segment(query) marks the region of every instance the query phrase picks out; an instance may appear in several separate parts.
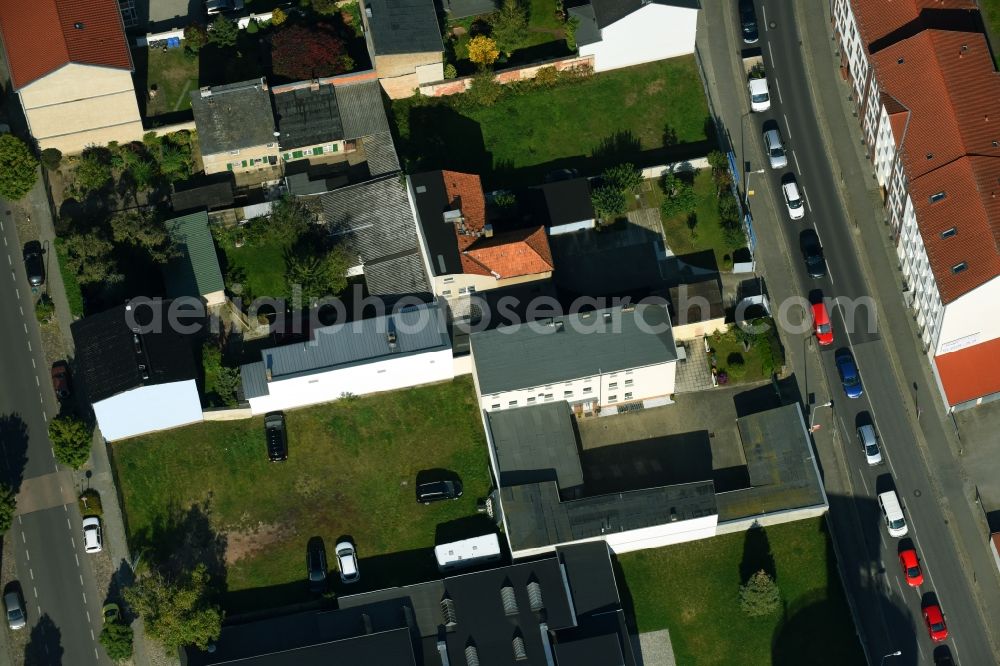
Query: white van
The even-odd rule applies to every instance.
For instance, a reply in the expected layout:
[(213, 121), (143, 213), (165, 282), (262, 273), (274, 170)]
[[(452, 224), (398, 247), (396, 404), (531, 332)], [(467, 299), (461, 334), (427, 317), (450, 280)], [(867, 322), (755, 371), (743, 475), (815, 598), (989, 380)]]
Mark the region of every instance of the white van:
[(898, 497), (894, 491), (888, 491), (878, 495), (878, 502), (890, 536), (897, 538), (905, 536), (909, 533)]

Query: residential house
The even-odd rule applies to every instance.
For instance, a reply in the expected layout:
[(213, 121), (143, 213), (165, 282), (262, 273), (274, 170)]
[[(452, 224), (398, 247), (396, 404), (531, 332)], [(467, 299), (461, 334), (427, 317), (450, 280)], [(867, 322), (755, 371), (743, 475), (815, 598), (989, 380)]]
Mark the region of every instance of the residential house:
[(373, 80), (356, 83), (335, 85), (318, 81), (276, 87), (273, 92), (282, 161), (286, 163), (302, 159), (315, 161), (363, 152), (371, 177), (399, 171), (400, 167), (391, 136), (378, 82)]
[(713, 278), (698, 282), (678, 285), (669, 289), (670, 310), (674, 336), (677, 341), (697, 340), (713, 333), (726, 330), (725, 309), (721, 289), (717, 279)]
[(432, 293), (448, 300), (453, 312), (468, 312), (469, 295), (478, 292), (552, 277), (553, 261), (544, 226), (537, 226), (497, 232), (487, 220), (486, 202), (478, 175), (447, 171), (434, 171), (409, 176), (409, 187), (416, 206), (421, 247), (432, 277)]
[(166, 227), (171, 241), (178, 256), (172, 258), (164, 269), (167, 296), (172, 299), (183, 298), (200, 298), (208, 308), (217, 308), (225, 303), (225, 287), (216, 249), (209, 227), (208, 211), (204, 210), (166, 221)]
[(404, 586), (339, 596), (337, 610), (314, 610), (226, 625), (210, 652), (187, 648), (181, 658), (185, 666), (300, 664), (304, 666), (357, 663), (398, 666), (548, 664), (552, 666), (637, 666), (610, 550), (602, 542), (563, 547), (541, 559)]
[(454, 379), (454, 369), (451, 346), (443, 314), (435, 303), (406, 308), (383, 316), (319, 328), (313, 331), (309, 341), (262, 350), (260, 361), (241, 366), (243, 393), (254, 414), (333, 401), (347, 395), (361, 395)]
[(31, 133), (41, 149), (54, 148), (66, 153), (78, 153), (89, 145), (116, 141), (123, 143), (142, 139), (143, 129), (132, 74), (134, 68), (117, 2), (113, 0), (39, 0), (30, 6), (13, 2), (0, 3), (0, 36), (13, 90), (17, 93)]
[(265, 79), (261, 78), (242, 82), (202, 88), (190, 93), (193, 111), (205, 173), (210, 174), (229, 171), (237, 173), (267, 172), (263, 175), (277, 175), (279, 147), (270, 93)]
[(1000, 209), (995, 192), (1000, 173), (1000, 139), (991, 128), (990, 117), (1000, 117), (1000, 81), (982, 25), (982, 19), (973, 0), (908, 0), (887, 6), (874, 0), (837, 0), (833, 6), (834, 21), (841, 48), (843, 69), (852, 84), (859, 117), (876, 178), (882, 188), (904, 280), (904, 298), (912, 308), (942, 396), (949, 409), (964, 409), (1000, 397), (1000, 316), (994, 305), (1000, 298)]
[(433, 0), (361, 0), (366, 39), (370, 57), (381, 84), (390, 98), (395, 99), (409, 97), (420, 84), (444, 80), (442, 32)]
[(343, 243), (356, 262), (349, 271), (350, 275), (364, 275), (369, 294), (386, 298), (392, 298), (408, 295), (430, 295), (430, 284), (417, 236), (415, 216), (404, 179), (401, 175), (388, 175), (373, 180), (341, 188), (319, 195), (322, 208), (322, 220), (328, 227), (331, 235), (336, 242)]
[(696, 25), (699, 8), (699, 0), (590, 0), (589, 3), (569, 8), (569, 14), (579, 21), (576, 36), (580, 56), (594, 56), (594, 68), (596, 73), (694, 53)]
[[(171, 324), (171, 314), (178, 310), (171, 301), (149, 301), (142, 303), (135, 301), (73, 322), (71, 327), (76, 353), (76, 376), (92, 406), (101, 433), (106, 440), (113, 441), (202, 421), (202, 410), (196, 381), (197, 373), (190, 338)], [(183, 324), (195, 323), (191, 317), (180, 319)]]
[[(497, 486), (491, 497), (493, 514), (501, 524), (514, 558), (533, 557), (570, 544), (601, 540), (617, 554), (743, 531), (757, 525), (768, 525), (821, 516), (829, 507), (801, 410), (797, 405), (788, 405), (737, 418), (735, 429), (663, 433), (661, 420), (644, 418), (659, 410), (577, 422), (568, 402), (557, 402), (483, 413), (492, 470)], [(631, 441), (608, 441), (608, 432), (631, 436)], [(615, 419), (628, 419), (628, 424), (615, 423)]]
[(616, 307), (565, 315), (472, 333), (470, 339), (474, 378), (482, 410), (494, 411), (560, 400), (568, 401), (579, 414), (643, 405), (648, 407), (670, 403), (674, 388), (677, 352), (667, 307), (655, 303)]

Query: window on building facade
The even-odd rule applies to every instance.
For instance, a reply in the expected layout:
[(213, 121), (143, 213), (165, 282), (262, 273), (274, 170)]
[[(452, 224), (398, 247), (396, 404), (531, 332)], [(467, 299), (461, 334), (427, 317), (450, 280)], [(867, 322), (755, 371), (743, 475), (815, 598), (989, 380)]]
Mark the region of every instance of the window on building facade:
[(592, 393), (592, 387), (585, 387), (583, 388), (583, 392), (584, 394), (588, 394)]
[(628, 400), (632, 399), (633, 395), (633, 393), (631, 392), (627, 392), (626, 391), (624, 400)]
[(627, 387), (633, 386), (635, 380), (629, 379), (625, 381), (624, 385)]
[(545, 394), (544, 399), (545, 402), (548, 402), (553, 401), (554, 396), (552, 395), (554, 394)]
[(618, 398), (617, 399), (617, 395), (609, 395), (608, 398), (608, 402), (611, 403), (617, 402)]
[(513, 400), (508, 402), (508, 407), (515, 407), (518, 405), (518, 401), (516, 400)]
[(564, 394), (564, 398), (572, 398), (573, 396), (573, 391), (569, 390), (568, 391), (564, 391), (563, 396)]
[(492, 404), (492, 409), (500, 409), (501, 406), (500, 403), (496, 403)]
[(608, 388), (609, 390), (613, 390), (618, 388), (618, 383), (616, 382), (613, 382), (609, 383)]
[(527, 404), (535, 404), (536, 402), (536, 398), (534, 397), (530, 397), (528, 398), (527, 399)]

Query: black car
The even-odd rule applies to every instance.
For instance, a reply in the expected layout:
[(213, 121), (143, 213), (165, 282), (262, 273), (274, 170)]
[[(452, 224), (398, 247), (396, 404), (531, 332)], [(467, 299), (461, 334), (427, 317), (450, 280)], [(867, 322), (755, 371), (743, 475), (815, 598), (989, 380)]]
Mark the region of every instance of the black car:
[(757, 20), (754, 5), (752, 0), (739, 0), (739, 10), (742, 36), (744, 43), (753, 44), (757, 42), (759, 37)]
[(265, 430), (268, 454), (269, 458), (272, 462), (279, 462), (287, 459), (288, 452), (286, 431), (285, 424), (285, 418), (282, 412), (272, 412), (265, 415)]
[(315, 537), (309, 540), (307, 548), (307, 572), (310, 593), (320, 594), (326, 591), (327, 587), (327, 562), (324, 542), (321, 538)]
[(44, 263), (42, 257), (42, 244), (38, 241), (30, 241), (24, 245), (23, 252), (24, 263), (27, 276), (30, 285), (34, 287), (40, 286), (44, 284), (45, 278)]
[(800, 246), (805, 263), (808, 275), (813, 278), (820, 278), (825, 277), (827, 273), (826, 264), (819, 238), (815, 231), (811, 229), (806, 229), (800, 235)]
[(450, 499), (455, 500), (461, 497), (463, 493), (463, 487), (461, 482), (457, 480), (436, 480), (418, 483), (416, 487), (416, 500), (426, 505), (432, 502)]

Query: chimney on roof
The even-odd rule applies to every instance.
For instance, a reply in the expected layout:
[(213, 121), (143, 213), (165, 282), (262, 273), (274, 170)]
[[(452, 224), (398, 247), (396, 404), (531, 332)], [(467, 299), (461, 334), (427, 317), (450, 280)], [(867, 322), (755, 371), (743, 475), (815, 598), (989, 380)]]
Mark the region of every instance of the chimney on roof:
[(484, 225), (483, 231), (486, 238), (491, 238), (494, 234), (493, 225), (488, 223)]
[(443, 217), (444, 222), (450, 224), (464, 224), (464, 217), (460, 209), (452, 209), (444, 212)]
[(265, 78), (261, 77), (260, 81), (260, 85), (262, 90), (266, 91), (268, 90), (268, 86)]
[(309, 87), (311, 91), (318, 91), (320, 88), (320, 84), (319, 79), (315, 79), (311, 82)]
[(206, 86), (200, 88), (200, 96), (203, 98), (208, 98), (212, 96), (212, 92), (210, 87)]
[(271, 382), (273, 377), (272, 372), (272, 355), (268, 354), (265, 360), (265, 377), (267, 382)]
[(73, 25), (74, 28), (78, 30), (83, 30), (85, 26), (83, 22), (75, 22)]

